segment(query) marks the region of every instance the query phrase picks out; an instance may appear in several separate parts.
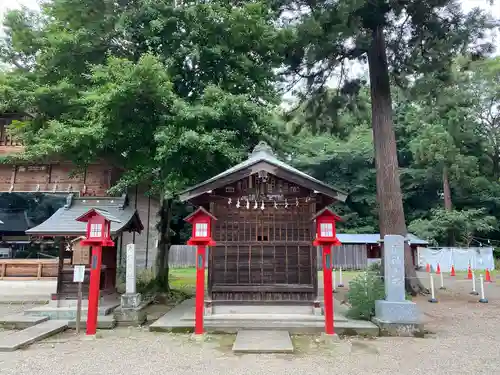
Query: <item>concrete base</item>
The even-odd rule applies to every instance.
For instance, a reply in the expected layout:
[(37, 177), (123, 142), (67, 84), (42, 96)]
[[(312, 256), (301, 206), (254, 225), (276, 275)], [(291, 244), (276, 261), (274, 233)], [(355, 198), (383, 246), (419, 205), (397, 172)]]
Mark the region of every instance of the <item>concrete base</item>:
[(405, 324), (410, 323), (417, 324), (421, 321), (420, 317), (420, 313), (416, 304), (410, 301), (405, 301), (397, 302), (382, 300), (376, 300), (375, 303), (375, 316), (381, 321), (395, 323), (403, 323)]
[(45, 316), (34, 316), (18, 314), (16, 315), (5, 316), (0, 318), (0, 326), (6, 329), (17, 329), (15, 330), (24, 329), (30, 327), (43, 322), (47, 321), (49, 318)]
[(324, 344), (328, 346), (333, 345), (340, 342), (340, 338), (339, 338), (338, 334), (327, 334), (323, 332), (320, 337), (319, 342)]
[(58, 333), (64, 331), (68, 326), (66, 321), (49, 320), (41, 323), (20, 331), (10, 332), (2, 332), (0, 336), (0, 352), (7, 352), (14, 351), (20, 348), (24, 347)]
[[(76, 305), (73, 305), (73, 301), (72, 303), (67, 302), (62, 307), (57, 307), (52, 304), (43, 305), (35, 307), (31, 309), (25, 310), (24, 315), (40, 316), (46, 316), (50, 319), (61, 320), (76, 320)], [(99, 316), (109, 315), (111, 313), (119, 306), (119, 303), (117, 302), (106, 301), (99, 304), (98, 313)], [(82, 306), (82, 315), (87, 315), (87, 307)]]
[(264, 331), (254, 330), (252, 331), (242, 330), (238, 332), (232, 349), (234, 353), (293, 353), (294, 349), (289, 333), (285, 331), (270, 331), (268, 330)]
[[(302, 310), (303, 306), (291, 306), (281, 311), (282, 306), (235, 305), (237, 306), (214, 306), (214, 314), (204, 317), (204, 324), (205, 332), (214, 333), (236, 333), (242, 330), (267, 330), (271, 328), (275, 330), (286, 331), (292, 334), (316, 334), (324, 332), (325, 323), (323, 316), (314, 315), (313, 309), (309, 307), (309, 315)], [(184, 301), (149, 326), (149, 331), (180, 332), (193, 332), (194, 326), (194, 299)], [(379, 336), (379, 328), (371, 322), (350, 320), (340, 313), (336, 313), (334, 318), (335, 332), (340, 335), (352, 335)], [(274, 313), (262, 313), (265, 311), (274, 311)], [(289, 313), (293, 311), (299, 313)]]
[(371, 320), (375, 324), (380, 328), (380, 335), (383, 336), (413, 337), (424, 337), (425, 332), (424, 329), (424, 325), (421, 323), (412, 323), (396, 322), (398, 323), (384, 321), (376, 317)]
[(122, 306), (114, 310), (113, 315), (116, 320), (118, 325), (123, 326), (139, 326), (145, 323), (147, 319), (147, 313), (146, 309), (152, 301), (143, 301), (140, 305), (134, 308), (126, 308)]
[(207, 337), (207, 335), (205, 333), (201, 334), (195, 334), (193, 333), (190, 338), (192, 339), (190, 340), (200, 343), (206, 341)]
[(142, 298), (140, 293), (136, 293), (130, 294), (126, 293), (122, 295), (121, 296), (121, 307), (125, 309), (134, 309), (140, 306), (142, 301)]
[[(100, 329), (113, 329), (116, 325), (116, 321), (112, 315), (108, 315), (106, 316), (98, 316), (97, 321), (97, 328)], [(87, 321), (87, 316), (82, 316), (80, 323), (80, 328), (82, 329), (86, 329)], [(68, 327), (72, 329), (76, 329), (76, 320), (72, 320), (68, 322)]]

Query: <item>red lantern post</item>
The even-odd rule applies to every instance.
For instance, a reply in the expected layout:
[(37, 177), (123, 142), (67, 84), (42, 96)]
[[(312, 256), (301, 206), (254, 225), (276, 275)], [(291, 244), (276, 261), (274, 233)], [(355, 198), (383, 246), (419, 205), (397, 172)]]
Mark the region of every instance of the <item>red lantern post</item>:
[(212, 231), (211, 229), (212, 221), (217, 219), (205, 209), (201, 207), (185, 218), (185, 221), (192, 224), (192, 237), (188, 240), (187, 244), (197, 246), (196, 265), (196, 280), (195, 325), (195, 335), (201, 335), (204, 331), (203, 324), (204, 298), (205, 264), (206, 246), (215, 246), (216, 243), (213, 240), (211, 236)]
[(86, 335), (95, 335), (97, 326), (98, 307), (100, 291), (100, 279), (102, 256), (102, 247), (115, 246), (111, 238), (111, 222), (121, 222), (104, 210), (92, 209), (76, 219), (78, 221), (87, 223), (86, 238), (79, 243), (83, 246), (92, 246), (91, 264), (87, 320)]
[(325, 321), (325, 333), (329, 335), (334, 335), (334, 318), (332, 272), (332, 246), (337, 246), (342, 245), (336, 236), (336, 229), (335, 222), (341, 220), (340, 217), (327, 208), (325, 208), (317, 213), (313, 218), (316, 222), (316, 238), (313, 242), (313, 246), (322, 246), (322, 255), (324, 291)]

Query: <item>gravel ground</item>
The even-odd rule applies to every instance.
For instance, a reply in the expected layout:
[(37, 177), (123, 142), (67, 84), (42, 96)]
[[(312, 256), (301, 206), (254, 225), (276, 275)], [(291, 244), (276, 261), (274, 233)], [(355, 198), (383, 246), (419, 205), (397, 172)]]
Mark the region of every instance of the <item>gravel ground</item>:
[(0, 374), (5, 375), (69, 374), (73, 375), (102, 373), (107, 374), (187, 374), (191, 375), (296, 374), (379, 374), (383, 375), (396, 374), (451, 374), (499, 374), (499, 368), (497, 339), (500, 335), (500, 319), (498, 315), (500, 304), (500, 284), (491, 284), (486, 287), (490, 304), (477, 304), (478, 297), (469, 295), (470, 283), (457, 276), (454, 281), (446, 280), (449, 289), (438, 293), (439, 304), (429, 304), (426, 296), (415, 299), (425, 316), (426, 328), (431, 332), (425, 339), (403, 338), (380, 338), (374, 339), (346, 338), (330, 349), (316, 343), (314, 338), (304, 336), (294, 338), (297, 350), (294, 355), (234, 355), (231, 351), (233, 336), (222, 335), (209, 337), (207, 342), (199, 343), (191, 341), (189, 336), (160, 333), (149, 333), (144, 330), (123, 328), (102, 332), (102, 337), (90, 341), (69, 331), (23, 350), (12, 353), (0, 353)]

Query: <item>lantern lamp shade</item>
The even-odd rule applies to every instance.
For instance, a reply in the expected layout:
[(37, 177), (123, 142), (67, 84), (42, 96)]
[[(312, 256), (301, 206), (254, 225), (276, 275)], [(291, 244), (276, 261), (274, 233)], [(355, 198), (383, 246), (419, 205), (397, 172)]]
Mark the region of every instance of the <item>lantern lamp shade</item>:
[(78, 221), (87, 223), (87, 234), (86, 239), (81, 242), (82, 245), (90, 245), (113, 246), (114, 244), (111, 238), (111, 222), (121, 222), (106, 211), (93, 208), (76, 219)]
[(188, 242), (188, 244), (204, 244), (213, 246), (215, 244), (211, 237), (211, 229), (212, 221), (217, 220), (213, 215), (202, 207), (200, 207), (187, 217), (186, 216), (185, 221), (189, 223), (193, 226), (191, 239)]
[(333, 227), (334, 223), (327, 223), (329, 222), (323, 223), (323, 222), (319, 224), (320, 226), (320, 236), (323, 237), (333, 237), (334, 235), (334, 231)]
[(336, 236), (336, 222), (342, 219), (328, 208), (324, 208), (315, 215), (313, 216), (312, 220), (316, 221), (316, 238), (313, 243), (315, 245), (327, 244), (334, 245), (341, 245)]

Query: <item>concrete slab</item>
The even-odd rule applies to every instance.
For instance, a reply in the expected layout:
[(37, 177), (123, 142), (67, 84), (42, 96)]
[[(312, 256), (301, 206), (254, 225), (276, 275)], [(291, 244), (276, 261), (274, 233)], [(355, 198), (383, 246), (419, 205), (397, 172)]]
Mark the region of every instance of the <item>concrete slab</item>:
[(46, 321), (50, 318), (43, 316), (33, 316), (20, 314), (11, 315), (0, 317), (0, 325), (7, 329), (24, 329)]
[[(209, 316), (205, 316), (205, 322), (216, 321), (221, 321), (225, 320), (230, 321), (245, 321), (252, 320), (256, 321), (260, 320), (265, 321), (287, 321), (310, 322), (324, 322), (324, 316), (320, 315), (307, 314), (216, 314)], [(334, 314), (334, 321), (347, 321), (346, 317), (342, 315)], [(192, 314), (187, 314), (183, 316), (183, 320), (194, 319), (194, 313)]]
[(285, 331), (272, 331), (268, 330), (264, 331), (256, 330), (242, 330), (238, 332), (232, 350), (236, 353), (293, 353), (294, 349), (289, 333)]
[(308, 315), (313, 313), (313, 308), (312, 304), (308, 305), (298, 306), (283, 304), (272, 304), (258, 305), (256, 304), (220, 305), (215, 304), (212, 309), (212, 315), (227, 314), (241, 314), (239, 315), (248, 314), (295, 314)]
[(184, 301), (169, 311), (149, 326), (149, 331), (172, 332), (192, 332), (194, 329), (194, 320), (182, 320), (182, 318), (187, 312), (193, 311), (194, 315), (194, 299), (189, 299)]
[[(113, 315), (107, 315), (105, 316), (98, 316), (97, 323), (97, 328), (100, 329), (113, 329), (117, 324), (117, 323)], [(86, 328), (87, 316), (82, 316), (80, 322), (80, 326), (81, 330)], [(70, 320), (68, 323), (68, 327), (72, 329), (76, 329), (76, 320)]]
[[(261, 314), (252, 315), (250, 314), (228, 314), (225, 316), (217, 314), (204, 317), (204, 328), (207, 333), (236, 333), (243, 329), (246, 330), (267, 330), (271, 327), (275, 330), (287, 331), (292, 334), (316, 334), (324, 332), (324, 316), (307, 315), (307, 319), (296, 319), (295, 314), (282, 314), (285, 318), (280, 318), (279, 314), (266, 316), (266, 319), (254, 319)], [(192, 299), (183, 302), (171, 310), (154, 322), (149, 327), (149, 331), (170, 332), (192, 332), (194, 328), (194, 300)], [(335, 330), (340, 335), (354, 335), (379, 336), (379, 328), (371, 322), (350, 320), (340, 314), (335, 314)]]
[(68, 327), (68, 322), (57, 320), (49, 320), (33, 326), (20, 331), (4, 332), (0, 336), (0, 352), (10, 352), (29, 345), (36, 342), (63, 331)]
[[(25, 310), (24, 313), (26, 315), (43, 316), (47, 316), (51, 319), (66, 320), (74, 320), (76, 317), (76, 306), (71, 306), (57, 307), (51, 304), (46, 305), (38, 306), (31, 309)], [(117, 302), (104, 302), (106, 303), (99, 304), (98, 315), (103, 316), (111, 314), (120, 304)], [(82, 315), (87, 315), (87, 308), (82, 306)]]
[(49, 301), (52, 293), (55, 293), (57, 281), (53, 280), (0, 280), (0, 303), (24, 303), (28, 302), (45, 303)]

